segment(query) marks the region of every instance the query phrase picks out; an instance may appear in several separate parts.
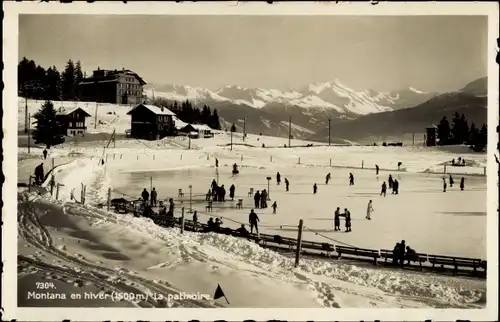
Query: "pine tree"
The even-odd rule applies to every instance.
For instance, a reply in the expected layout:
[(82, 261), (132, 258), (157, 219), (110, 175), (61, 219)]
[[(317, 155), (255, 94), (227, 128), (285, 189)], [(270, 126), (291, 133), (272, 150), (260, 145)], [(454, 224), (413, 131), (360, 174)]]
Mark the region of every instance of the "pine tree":
[(61, 76), (59, 72), (55, 66), (52, 67), (49, 67), (48, 71), (47, 69), (46, 82), (47, 82), (46, 89), (47, 87), (46, 94), (44, 98), (44, 99), (51, 100), (59, 100), (61, 97)]
[(81, 64), (80, 60), (78, 60), (75, 66), (74, 74), (74, 78), (75, 82), (74, 84), (76, 97), (79, 97), (78, 84), (83, 81), (84, 78)]
[(56, 145), (64, 142), (64, 138), (60, 132), (60, 126), (57, 121), (56, 115), (56, 111), (51, 101), (46, 101), (41, 107), (39, 111), (35, 113), (34, 117), (35, 119), (35, 128), (33, 131), (33, 138), (36, 144), (41, 143), (50, 146)]
[(76, 93), (75, 88), (76, 90), (75, 81), (75, 67), (73, 61), (70, 59), (67, 64), (61, 76), (62, 76), (62, 96), (63, 100), (74, 100), (76, 96)]
[(472, 146), (475, 146), (478, 142), (479, 136), (479, 132), (474, 122), (472, 122), (470, 128), (469, 133), (469, 137), (468, 144)]
[(484, 148), (487, 146), (488, 133), (487, 132), (487, 125), (485, 124), (483, 124), (479, 132), (479, 137), (478, 142), (481, 147)]
[(449, 145), (451, 142), (451, 132), (450, 125), (447, 118), (444, 116), (438, 125), (437, 133), (438, 135), (439, 141), (439, 145)]
[(459, 112), (455, 112), (452, 119), (451, 138), (450, 144), (460, 144), (460, 140), (462, 135), (461, 132), (460, 115), (457, 113)]
[(204, 105), (201, 114), (201, 122), (206, 125), (211, 126), (211, 121), (212, 117), (210, 107), (206, 105)]
[(221, 130), (221, 129), (220, 119), (219, 118), (217, 109), (214, 109), (212, 115), (211, 120), (210, 127), (214, 129)]
[(466, 119), (464, 114), (462, 113), (460, 118), (460, 122), (461, 132), (460, 130), (461, 135), (460, 140), (460, 144), (468, 143), (467, 142), (468, 140), (470, 135), (470, 131), (467, 119)]

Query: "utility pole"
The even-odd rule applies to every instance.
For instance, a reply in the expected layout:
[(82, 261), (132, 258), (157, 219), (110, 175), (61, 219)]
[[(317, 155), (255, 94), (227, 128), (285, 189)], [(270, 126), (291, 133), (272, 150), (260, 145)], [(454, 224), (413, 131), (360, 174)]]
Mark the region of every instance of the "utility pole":
[(95, 112), (95, 116), (94, 129), (96, 129), (97, 125), (97, 115), (98, 107), (98, 103), (96, 102)]
[(292, 118), (290, 115), (289, 120), (289, 136), (288, 134), (289, 142), (288, 146), (290, 149), (291, 145), (291, 122)]
[(30, 114), (28, 114), (27, 123), (27, 127), (28, 143), (28, 153), (30, 153), (31, 138), (30, 127), (30, 122), (31, 118)]
[(26, 91), (26, 88), (25, 91), (25, 96), (26, 94), (25, 101), (25, 133), (28, 133), (29, 129), (28, 128), (28, 99)]
[(244, 124), (243, 129), (243, 142), (245, 141), (246, 133), (246, 116), (243, 121), (244, 122), (243, 126)]
[(328, 144), (330, 147), (331, 143), (331, 119), (328, 119)]

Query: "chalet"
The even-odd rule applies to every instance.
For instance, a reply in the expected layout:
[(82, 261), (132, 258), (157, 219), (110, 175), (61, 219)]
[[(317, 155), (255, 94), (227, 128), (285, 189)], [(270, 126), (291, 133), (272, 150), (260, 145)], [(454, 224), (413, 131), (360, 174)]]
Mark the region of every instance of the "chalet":
[(74, 108), (65, 110), (61, 108), (56, 112), (56, 116), (57, 120), (60, 125), (60, 133), (66, 136), (83, 135), (86, 131), (87, 128), (85, 124), (86, 118), (92, 116), (80, 107)]
[(182, 133), (188, 134), (193, 138), (204, 138), (213, 137), (212, 129), (208, 126), (203, 124), (188, 124), (178, 130)]
[(436, 146), (437, 142), (437, 127), (434, 125), (431, 126), (426, 128), (425, 145), (428, 146)]
[(108, 103), (119, 104), (139, 104), (144, 102), (145, 98), (143, 91), (143, 87), (146, 83), (138, 74), (132, 71), (124, 69), (120, 70), (107, 70), (99, 69), (93, 71), (93, 75), (82, 80), (78, 85), (77, 91), (79, 96), (82, 101), (88, 101)]
[(173, 135), (175, 131), (173, 119), (175, 115), (174, 113), (166, 108), (153, 105), (139, 104), (126, 114), (131, 116), (131, 122), (130, 137), (154, 140)]

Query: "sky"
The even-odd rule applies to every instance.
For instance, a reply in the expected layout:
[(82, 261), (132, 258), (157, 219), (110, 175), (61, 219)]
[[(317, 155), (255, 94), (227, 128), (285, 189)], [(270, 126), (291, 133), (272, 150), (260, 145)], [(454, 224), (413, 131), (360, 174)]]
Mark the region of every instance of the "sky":
[(336, 79), (356, 90), (369, 89), (387, 91), (411, 87), (425, 91), (443, 91), (458, 90), (469, 82), (487, 75), (487, 16), (202, 16), (74, 15), (20, 15), (19, 20), (19, 61), (25, 56), (46, 68), (55, 65), (60, 71), (69, 59), (81, 61), (84, 70), (90, 74), (94, 68), (134, 70), (149, 83), (197, 86), (215, 90), (226, 85), (280, 89), (281, 90), (300, 89), (311, 83), (331, 81)]

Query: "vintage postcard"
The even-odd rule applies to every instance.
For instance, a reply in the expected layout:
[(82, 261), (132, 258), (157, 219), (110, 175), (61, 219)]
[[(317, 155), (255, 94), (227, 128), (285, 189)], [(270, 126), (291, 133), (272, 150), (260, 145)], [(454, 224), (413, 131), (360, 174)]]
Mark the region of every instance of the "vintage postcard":
[(2, 304), (4, 318), (23, 321), (170, 320), (313, 320), (324, 321), (379, 320), (494, 320), (498, 315), (498, 63), (498, 4), (492, 3), (250, 3), (238, 2), (202, 3), (120, 2), (110, 3), (4, 3), (4, 166), (2, 248)]

